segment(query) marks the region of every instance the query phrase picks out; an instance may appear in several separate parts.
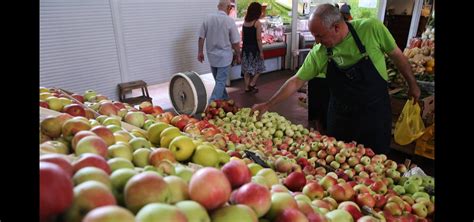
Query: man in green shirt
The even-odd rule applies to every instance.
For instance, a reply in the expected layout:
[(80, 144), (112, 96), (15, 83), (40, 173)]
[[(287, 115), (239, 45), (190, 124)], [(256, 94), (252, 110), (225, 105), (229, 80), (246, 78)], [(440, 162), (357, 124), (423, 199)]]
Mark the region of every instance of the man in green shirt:
[(408, 83), (408, 96), (412, 97), (417, 101), (420, 95), (420, 90), (412, 73), (408, 61), (396, 44), (390, 33), (380, 21), (373, 19), (354, 20), (348, 23), (344, 21), (338, 9), (330, 4), (323, 4), (318, 6), (311, 16), (309, 23), (309, 29), (315, 38), (316, 43), (296, 75), (287, 80), (284, 84), (269, 101), (254, 105), (253, 110), (262, 113), (288, 97), (301, 87), (309, 80), (315, 77), (326, 77), (330, 92), (330, 98), (327, 116), (327, 135), (348, 142), (355, 141), (373, 149), (376, 153), (385, 153), (389, 151), (391, 136), (391, 111), (387, 80), (388, 78), (385, 64), (384, 53), (388, 54)]

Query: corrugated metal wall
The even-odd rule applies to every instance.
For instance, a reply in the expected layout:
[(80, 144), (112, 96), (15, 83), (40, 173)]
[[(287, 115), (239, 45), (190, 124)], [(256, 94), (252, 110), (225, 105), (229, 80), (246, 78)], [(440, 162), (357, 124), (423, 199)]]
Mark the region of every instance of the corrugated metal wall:
[(167, 82), (174, 73), (193, 70), (201, 74), (211, 72), (207, 62), (202, 64), (197, 61), (197, 49), (198, 31), (204, 16), (217, 10), (217, 0), (66, 0), (41, 0), (40, 5), (40, 85), (48, 87), (59, 87), (81, 94), (88, 89), (92, 89), (113, 99), (118, 99), (117, 83), (141, 79), (150, 84)]
[(41, 0), (40, 5), (40, 85), (47, 87), (58, 87), (81, 94), (88, 89), (93, 89), (102, 94), (117, 99), (117, 84), (121, 82), (116, 43), (113, 28), (109, 0), (77, 0), (61, 1)]
[(129, 80), (133, 80), (142, 79), (151, 84), (158, 83), (167, 82), (174, 73), (192, 70), (201, 74), (211, 72), (208, 63), (201, 64), (197, 60), (197, 53), (198, 31), (204, 16), (217, 10), (217, 0), (211, 0), (202, 1), (196, 0), (146, 0), (142, 1), (130, 0), (119, 1), (119, 11), (121, 22), (121, 27), (126, 54), (126, 58), (128, 69), (128, 76)]

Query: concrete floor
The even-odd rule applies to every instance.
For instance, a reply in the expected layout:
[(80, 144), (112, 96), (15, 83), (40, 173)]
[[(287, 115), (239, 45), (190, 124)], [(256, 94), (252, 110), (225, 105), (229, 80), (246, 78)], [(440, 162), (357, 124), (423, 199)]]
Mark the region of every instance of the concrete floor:
[[(294, 72), (290, 70), (283, 70), (262, 74), (257, 82), (258, 93), (244, 93), (244, 81), (241, 79), (231, 81), (231, 85), (227, 87), (227, 91), (232, 99), (235, 100), (237, 106), (242, 107), (250, 107), (254, 104), (263, 102), (267, 100), (282, 86), (284, 82), (294, 74)], [(293, 123), (297, 124), (301, 124), (305, 127), (309, 129), (307, 109), (298, 103), (298, 97), (305, 94), (295, 93), (282, 103), (272, 108), (270, 111), (275, 111), (289, 120)], [(397, 150), (393, 149), (387, 154), (389, 158), (394, 160), (399, 163), (403, 163), (406, 159), (410, 159), (421, 168), (429, 175), (434, 175), (434, 161), (429, 159), (417, 156), (413, 156)], [(168, 93), (169, 83), (162, 83), (164, 84), (150, 85), (148, 88), (150, 95), (153, 99), (153, 104), (161, 106), (164, 109), (168, 111), (174, 111)], [(209, 98), (215, 84), (212, 74), (209, 73), (201, 75), (208, 97)], [(140, 95), (142, 91), (135, 90), (132, 96)]]

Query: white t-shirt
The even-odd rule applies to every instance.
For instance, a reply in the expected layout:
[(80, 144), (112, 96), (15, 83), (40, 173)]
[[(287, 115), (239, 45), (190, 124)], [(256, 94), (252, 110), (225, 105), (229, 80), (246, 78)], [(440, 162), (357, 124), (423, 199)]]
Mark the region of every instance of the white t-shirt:
[(233, 58), (232, 45), (240, 42), (240, 36), (236, 25), (233, 19), (224, 12), (219, 10), (218, 12), (209, 15), (205, 18), (203, 23), (200, 29), (199, 37), (205, 39), (206, 45), (207, 54), (209, 62), (212, 67), (223, 67), (227, 66), (231, 64)]

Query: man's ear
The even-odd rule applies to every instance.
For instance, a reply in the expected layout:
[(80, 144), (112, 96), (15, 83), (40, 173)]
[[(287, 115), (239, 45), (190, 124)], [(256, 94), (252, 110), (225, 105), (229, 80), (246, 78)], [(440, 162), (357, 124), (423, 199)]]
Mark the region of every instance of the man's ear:
[(340, 23), (336, 23), (335, 25), (334, 23), (334, 28), (336, 33), (338, 33), (340, 31), (341, 25)]

